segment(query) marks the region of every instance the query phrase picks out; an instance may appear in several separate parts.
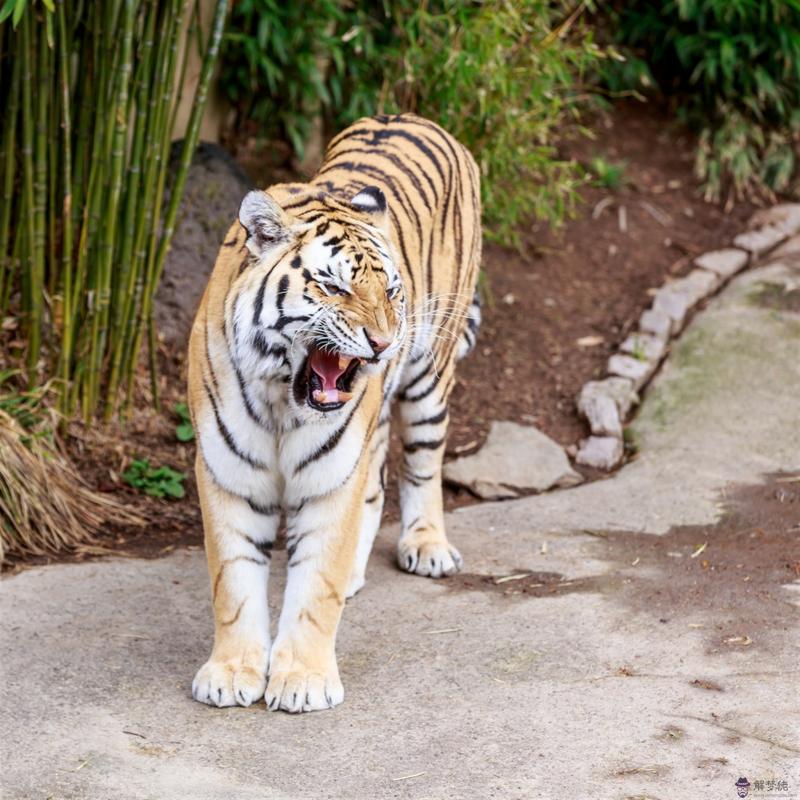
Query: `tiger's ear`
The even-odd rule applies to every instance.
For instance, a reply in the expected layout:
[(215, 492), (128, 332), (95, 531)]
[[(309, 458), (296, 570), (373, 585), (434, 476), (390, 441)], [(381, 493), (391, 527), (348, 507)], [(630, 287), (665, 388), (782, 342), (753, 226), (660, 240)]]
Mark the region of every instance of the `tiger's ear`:
[(246, 242), (248, 249), (256, 256), (260, 257), (273, 247), (290, 239), (292, 219), (270, 195), (262, 190), (250, 191), (244, 198), (239, 209), (239, 221), (246, 230), (248, 235)]
[(363, 189), (351, 199), (350, 203), (353, 208), (360, 212), (370, 216), (372, 224), (380, 228), (386, 228), (387, 218), (387, 205), (384, 193), (377, 186), (368, 186)]

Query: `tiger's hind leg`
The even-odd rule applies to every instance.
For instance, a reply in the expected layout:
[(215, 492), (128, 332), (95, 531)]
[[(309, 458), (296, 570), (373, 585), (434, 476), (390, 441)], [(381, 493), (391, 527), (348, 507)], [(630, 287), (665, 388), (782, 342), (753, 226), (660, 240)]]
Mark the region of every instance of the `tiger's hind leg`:
[(390, 422), (388, 418), (380, 422), (368, 451), (370, 461), (368, 471), (367, 488), (354, 564), (346, 592), (347, 599), (353, 596), (364, 586), (366, 567), (380, 524), (384, 501), (386, 477), (386, 460), (388, 447)]
[(454, 373), (452, 364), (439, 374), (431, 360), (418, 365), (416, 373), (411, 365), (409, 379), (398, 397), (404, 455), (404, 461), (400, 484), (402, 532), (397, 551), (398, 564), (404, 570), (424, 576), (440, 577), (458, 572), (463, 562), (456, 548), (448, 542), (445, 531), (442, 492), (442, 468), (448, 420), (447, 402), (452, 385)]
[(271, 551), (275, 538), (278, 520), (277, 509), (259, 509), (241, 498), (228, 493), (212, 479), (201, 458), (197, 468), (198, 485), (203, 513), (205, 532), (205, 544), (212, 590), (215, 625), (214, 645), (210, 658), (198, 671), (192, 683), (192, 694), (195, 700), (214, 706), (249, 705), (262, 697), (265, 691), (270, 642), (267, 596), (267, 585)]

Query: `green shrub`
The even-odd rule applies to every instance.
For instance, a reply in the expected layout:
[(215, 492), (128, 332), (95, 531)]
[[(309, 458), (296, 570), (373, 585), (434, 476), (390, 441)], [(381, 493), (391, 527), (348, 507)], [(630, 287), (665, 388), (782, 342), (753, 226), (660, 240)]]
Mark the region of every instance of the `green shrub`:
[(728, 200), (769, 194), (787, 189), (796, 166), (794, 151), (800, 129), (800, 2), (796, 0), (618, 0), (610, 14), (610, 23), (618, 43), (628, 48), (629, 57), (623, 66), (610, 63), (605, 73), (611, 89), (630, 88), (642, 89), (653, 83), (676, 100), (684, 119), (701, 133), (696, 162), (697, 173), (704, 182), (707, 198)]
[(222, 86), (243, 114), (265, 123), (264, 133), (282, 131), (300, 156), (314, 121), (308, 114), (318, 97), (330, 133), (368, 113), (413, 111), (436, 121), (460, 139), (476, 156), (482, 171), (485, 220), (489, 237), (513, 242), (519, 221), (530, 214), (555, 222), (562, 220), (584, 178), (577, 164), (559, 157), (556, 142), (577, 120), (578, 111), (588, 96), (582, 78), (602, 55), (580, 17), (586, 6), (540, 0), (465, 2), (461, 0), (436, 0), (422, 5), (405, 0), (385, 0), (380, 7), (358, 0), (345, 5), (323, 0), (305, 4), (282, 4), (274, 0), (245, 0), (236, 5), (223, 49)]
[(146, 495), (158, 498), (181, 499), (185, 494), (185, 490), (182, 484), (186, 477), (185, 474), (174, 470), (168, 466), (152, 467), (147, 459), (138, 459), (133, 461), (123, 474), (123, 480), (132, 487), (144, 492)]
[(262, 138), (281, 137), (289, 141), (298, 157), (302, 157), (317, 116), (322, 116), (330, 128), (343, 127), (362, 116), (374, 113), (378, 103), (382, 79), (382, 58), (395, 58), (393, 24), (388, 3), (376, 11), (376, 5), (360, 0), (346, 4), (331, 0), (313, 0), (303, 3), (286, 3), (281, 0), (242, 0), (234, 4), (221, 51), (220, 87), (237, 110), (240, 121), (251, 119), (257, 122)]
[(605, 189), (615, 190), (619, 189), (625, 182), (625, 172), (626, 166), (624, 162), (612, 162), (599, 155), (592, 158), (589, 164), (589, 168), (594, 178), (594, 184)]
[(556, 145), (569, 128), (577, 123), (578, 111), (587, 97), (581, 78), (602, 54), (578, 16), (585, 5), (574, 6), (537, 0), (521, 0), (515, 4), (494, 0), (479, 4), (447, 0), (436, 13), (420, 9), (403, 21), (407, 43), (389, 104), (400, 110), (413, 110), (434, 119), (470, 148), (480, 166), (483, 179), (484, 220), (489, 238), (514, 242), (520, 220), (531, 215), (558, 224), (575, 199), (577, 187), (585, 179), (577, 163), (560, 158)]
[(175, 415), (178, 419), (178, 423), (175, 428), (176, 438), (182, 442), (194, 441), (195, 435), (188, 406), (185, 402), (180, 402), (174, 405), (174, 411)]

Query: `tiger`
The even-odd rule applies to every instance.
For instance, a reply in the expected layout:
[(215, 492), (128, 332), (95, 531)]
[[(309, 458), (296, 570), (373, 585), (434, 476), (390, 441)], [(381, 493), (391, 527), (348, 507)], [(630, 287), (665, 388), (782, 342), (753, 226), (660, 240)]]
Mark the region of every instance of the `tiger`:
[[(193, 679), (192, 694), (195, 700), (214, 706), (248, 706), (264, 697), (268, 709), (295, 713), (333, 708), (345, 698), (335, 653), (335, 639), (345, 603), (364, 585), (367, 561), (380, 524), (386, 486), (390, 417), (398, 418), (403, 449), (400, 483), (401, 527), (396, 560), (404, 571), (438, 579), (462, 568), (462, 558), (445, 534), (441, 470), (456, 363), (473, 347), (481, 318), (477, 287), (482, 242), (479, 169), (468, 150), (434, 122), (413, 114), (362, 118), (331, 140), (318, 172), (306, 183), (285, 183), (247, 193), (222, 244), (190, 333), (187, 393), (197, 442), (196, 472), (214, 617), (212, 654)], [(267, 589), (270, 561), (281, 522), (284, 526), (288, 573), (276, 637), (271, 642)]]

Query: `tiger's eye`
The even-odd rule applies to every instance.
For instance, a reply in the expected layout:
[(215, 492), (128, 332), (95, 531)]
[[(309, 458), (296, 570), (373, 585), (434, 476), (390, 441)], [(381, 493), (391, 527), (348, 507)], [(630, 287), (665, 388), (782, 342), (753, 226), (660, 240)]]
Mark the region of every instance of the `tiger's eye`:
[(326, 283), (322, 285), (329, 294), (343, 296), (347, 296), (348, 292), (342, 289), (338, 285), (331, 283)]

